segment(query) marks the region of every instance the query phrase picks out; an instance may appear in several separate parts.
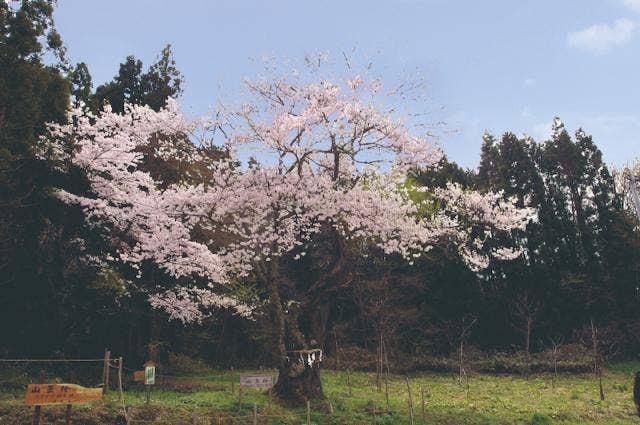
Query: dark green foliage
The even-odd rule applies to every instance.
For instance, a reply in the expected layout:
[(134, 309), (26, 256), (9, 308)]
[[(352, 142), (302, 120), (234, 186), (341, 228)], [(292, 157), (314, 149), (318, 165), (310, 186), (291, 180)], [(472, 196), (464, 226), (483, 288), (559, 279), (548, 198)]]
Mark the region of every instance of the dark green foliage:
[[(578, 129), (573, 138), (557, 119), (551, 139), (541, 143), (506, 132), (500, 139), (484, 134), (479, 171), (465, 170), (445, 159), (437, 170), (412, 173), (407, 184), (441, 188), (451, 181), (480, 191), (498, 191), (536, 209), (537, 220), (505, 237), (524, 248), (525, 254), (513, 262), (496, 262), (479, 275), (468, 271), (456, 253), (442, 247), (424, 254), (413, 265), (373, 250), (363, 257), (361, 247), (342, 243), (327, 228), (305, 247), (307, 255), (302, 261), (283, 261), (281, 277), (301, 284), (293, 290), (309, 315), (297, 317), (299, 328), (312, 335), (331, 357), (340, 349), (357, 356), (379, 350), (381, 336), (389, 356), (405, 366), (443, 359), (450, 370), (461, 342), (490, 352), (526, 351), (508, 363), (502, 354), (474, 363), (488, 368), (547, 367), (549, 348), (559, 342), (588, 344), (590, 337), (584, 326), (593, 320), (600, 330), (600, 341), (604, 355), (637, 353), (640, 348), (640, 241), (637, 218), (625, 210), (613, 178), (591, 136)], [(69, 67), (64, 58), (65, 48), (51, 21), (54, 1), (36, 0), (17, 3), (0, 2), (0, 214), (1, 355), (65, 355), (99, 353), (107, 346), (134, 362), (149, 357), (148, 346), (156, 346), (160, 360), (169, 361), (168, 352), (181, 353), (223, 366), (270, 365), (270, 318), (260, 312), (254, 323), (221, 311), (196, 326), (166, 321), (166, 316), (149, 308), (145, 292), (138, 290), (131, 270), (88, 259), (101, 258), (113, 251), (117, 238), (107, 229), (87, 229), (81, 211), (59, 203), (51, 191), (51, 187), (72, 187), (76, 193), (87, 189), (81, 172), (62, 174), (36, 156), (34, 146), (49, 122), (64, 122), (69, 102), (98, 111), (107, 104), (120, 113), (126, 103), (146, 104), (157, 110), (182, 92), (183, 80), (168, 44), (148, 69), (132, 55), (125, 59), (113, 80), (93, 90), (91, 75), (85, 62)], [(207, 164), (186, 165), (175, 158), (160, 158), (143, 149), (144, 169), (166, 183), (207, 181)], [(166, 282), (167, 287), (178, 283), (149, 264), (143, 264), (145, 279)], [(226, 151), (213, 147), (199, 149), (213, 160), (227, 156)], [(171, 141), (177, 149), (194, 149), (186, 135)], [(47, 66), (41, 58), (51, 52), (58, 62)], [(200, 237), (212, 237), (203, 229), (195, 229)], [(414, 357), (414, 363), (397, 353)], [(363, 355), (362, 364), (372, 363)], [(325, 270), (339, 270), (333, 276)]]
[(179, 96), (182, 92), (183, 77), (177, 68), (170, 44), (163, 48), (157, 61), (151, 65), (147, 71), (143, 73), (143, 63), (133, 56), (128, 56), (125, 62), (120, 64), (119, 72), (112, 81), (98, 87), (90, 102), (95, 111), (103, 108), (105, 104), (109, 104), (114, 112), (122, 112), (125, 103), (147, 105), (157, 111), (165, 105), (168, 98)]

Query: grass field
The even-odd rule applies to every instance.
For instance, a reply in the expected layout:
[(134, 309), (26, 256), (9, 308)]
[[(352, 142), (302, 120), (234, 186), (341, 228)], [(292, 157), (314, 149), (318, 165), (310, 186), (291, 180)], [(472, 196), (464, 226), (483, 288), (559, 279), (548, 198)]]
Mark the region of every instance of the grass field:
[[(414, 423), (422, 424), (640, 424), (632, 399), (633, 374), (640, 364), (630, 363), (619, 363), (608, 366), (604, 375), (605, 401), (600, 401), (596, 382), (592, 375), (561, 375), (556, 381), (552, 375), (533, 376), (528, 379), (518, 376), (473, 375), (461, 385), (454, 376), (441, 374), (418, 374), (409, 377), (413, 401)], [(286, 409), (273, 402), (270, 409), (268, 394), (255, 390), (246, 390), (240, 402), (237, 384), (232, 394), (231, 383), (241, 372), (236, 371), (233, 376), (230, 372), (220, 372), (189, 378), (166, 380), (164, 389), (157, 385), (152, 392), (150, 405), (146, 406), (144, 390), (131, 383), (124, 392), (124, 400), (129, 412), (129, 424), (253, 424), (254, 402), (258, 412), (258, 424), (307, 424), (307, 409)], [(310, 422), (316, 424), (410, 424), (407, 386), (403, 376), (392, 376), (388, 382), (390, 411), (388, 412), (383, 382), (379, 393), (374, 373), (354, 372), (350, 376), (352, 390), (349, 396), (348, 376), (345, 372), (323, 371), (323, 385), (328, 401), (311, 405)], [(113, 424), (124, 423), (121, 404), (117, 391), (111, 391), (102, 402), (74, 407), (74, 424)], [(24, 393), (18, 389), (2, 391), (0, 399), (0, 425), (30, 423), (32, 409), (22, 405)], [(64, 423), (63, 407), (44, 407), (43, 412), (43, 424)], [(422, 390), (425, 396), (425, 420), (422, 411)], [(329, 401), (333, 411), (330, 415)]]

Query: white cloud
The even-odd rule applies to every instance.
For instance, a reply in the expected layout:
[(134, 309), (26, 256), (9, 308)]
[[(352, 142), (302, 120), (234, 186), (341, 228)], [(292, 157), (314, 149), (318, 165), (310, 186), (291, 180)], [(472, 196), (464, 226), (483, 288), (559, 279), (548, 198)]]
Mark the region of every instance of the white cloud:
[(640, 12), (640, 0), (623, 0), (624, 5), (628, 8), (636, 12)]
[(536, 81), (534, 78), (529, 77), (524, 80), (523, 85), (526, 87), (530, 87), (534, 85), (535, 85)]
[[(637, 24), (629, 19), (623, 18), (615, 21), (613, 26), (606, 24), (597, 24), (580, 31), (569, 33), (567, 37), (567, 43), (569, 46), (598, 53), (603, 53), (615, 46), (625, 44), (631, 40), (637, 28)], [(639, 0), (629, 0), (640, 4)]]

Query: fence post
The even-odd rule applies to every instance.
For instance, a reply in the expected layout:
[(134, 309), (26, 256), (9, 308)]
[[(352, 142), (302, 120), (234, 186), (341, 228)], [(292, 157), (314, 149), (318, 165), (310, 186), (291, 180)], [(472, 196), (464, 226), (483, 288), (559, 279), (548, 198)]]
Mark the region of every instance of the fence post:
[(410, 382), (408, 376), (405, 376), (405, 379), (408, 391), (408, 401), (409, 409), (410, 421), (411, 425), (414, 425), (413, 404), (411, 390)]
[(311, 425), (310, 412), (310, 402), (308, 399), (306, 402), (306, 423), (307, 425)]
[(110, 351), (107, 349), (105, 349), (104, 359), (103, 372), (103, 394), (106, 394), (108, 392), (109, 380), (109, 375)]
[(388, 373), (385, 373), (384, 377), (385, 391), (386, 408), (387, 412), (390, 412), (389, 392), (388, 385)]
[(253, 408), (253, 425), (257, 425), (257, 405), (254, 401)]
[(119, 401), (123, 401), (123, 387), (122, 383), (123, 363), (123, 358), (121, 355), (118, 360), (118, 381), (119, 397)]
[(235, 367), (231, 366), (231, 391), (233, 396), (235, 393), (235, 379), (234, 368)]
[[(35, 406), (34, 411), (32, 423), (34, 425), (40, 425), (41, 413), (41, 407), (42, 406), (39, 405)], [(41, 384), (44, 384), (45, 378), (45, 373), (44, 369), (40, 369), (39, 374), (39, 378), (38, 382)]]
[(421, 401), (422, 417), (422, 421), (425, 422), (426, 420), (425, 405), (424, 390), (425, 389), (421, 388)]
[[(66, 405), (66, 410), (65, 415), (66, 425), (71, 425), (71, 417), (72, 407), (71, 403)], [(69, 373), (69, 379), (70, 383), (75, 383), (77, 379), (76, 373), (75, 369), (71, 369)]]

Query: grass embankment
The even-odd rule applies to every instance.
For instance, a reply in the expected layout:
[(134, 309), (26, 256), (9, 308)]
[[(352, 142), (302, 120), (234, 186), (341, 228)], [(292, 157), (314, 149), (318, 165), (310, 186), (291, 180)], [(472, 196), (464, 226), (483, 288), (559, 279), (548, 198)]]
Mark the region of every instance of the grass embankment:
[[(640, 364), (630, 363), (618, 363), (607, 368), (604, 375), (605, 401), (600, 401), (596, 382), (591, 374), (561, 375), (555, 380), (552, 375), (539, 375), (528, 378), (517, 376), (474, 375), (461, 385), (454, 376), (445, 374), (422, 374), (410, 376), (415, 424), (640, 424), (632, 399), (633, 374)], [(158, 384), (152, 392), (150, 405), (146, 406), (144, 389), (129, 383), (124, 394), (131, 424), (155, 422), (137, 422), (158, 420), (157, 424), (183, 423), (188, 424), (251, 424), (254, 402), (258, 410), (260, 424), (306, 424), (306, 409), (285, 409), (274, 401), (269, 409), (269, 398), (266, 393), (255, 390), (246, 391), (239, 402), (237, 383), (232, 394), (230, 381), (237, 380), (241, 371), (204, 374), (186, 379), (166, 380), (163, 390)], [(349, 395), (348, 378), (345, 372), (323, 371), (324, 389), (329, 398), (327, 402), (313, 404), (310, 416), (312, 424), (372, 424), (409, 424), (408, 391), (403, 377), (393, 376), (388, 382), (390, 414), (386, 412), (387, 405), (383, 382), (378, 393), (375, 373), (351, 372), (352, 396)], [(122, 407), (117, 391), (111, 391), (102, 401), (91, 406), (74, 406), (74, 424), (90, 425), (123, 423)], [(23, 405), (24, 393), (18, 389), (2, 391), (0, 399), (0, 424), (30, 424), (32, 409)], [(44, 407), (43, 424), (64, 424), (64, 407)], [(425, 422), (422, 418), (421, 390), (425, 393)], [(333, 410), (333, 415), (329, 414), (329, 399)]]

